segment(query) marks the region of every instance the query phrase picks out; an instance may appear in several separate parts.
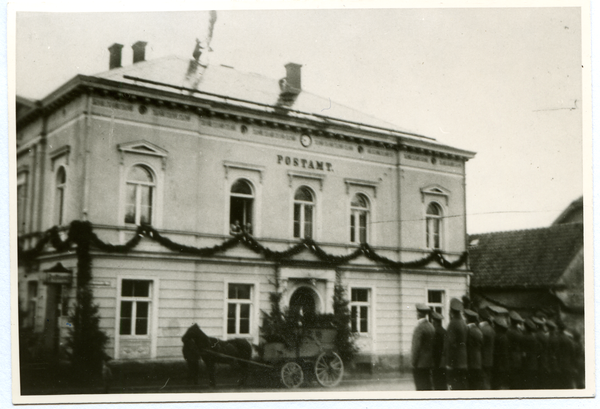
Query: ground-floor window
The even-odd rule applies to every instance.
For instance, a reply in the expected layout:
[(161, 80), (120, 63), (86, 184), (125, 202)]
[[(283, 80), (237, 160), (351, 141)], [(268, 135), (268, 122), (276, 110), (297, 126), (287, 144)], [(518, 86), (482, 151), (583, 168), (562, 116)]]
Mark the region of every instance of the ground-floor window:
[(120, 326), (119, 335), (137, 335), (135, 336), (149, 335), (150, 310), (151, 302), (152, 280), (141, 280), (123, 279), (121, 284), (120, 305)]
[(427, 290), (427, 305), (431, 307), (432, 311), (434, 311), (442, 315), (443, 315), (444, 299), (444, 294), (445, 295), (443, 290)]
[(228, 286), (227, 309), (227, 334), (242, 335), (250, 334), (251, 330), (252, 304), (252, 300), (253, 284), (238, 284), (230, 283)]
[(370, 290), (366, 288), (351, 288), (351, 295), (350, 307), (351, 311), (351, 330), (355, 333), (368, 333), (370, 324), (369, 321), (370, 299)]

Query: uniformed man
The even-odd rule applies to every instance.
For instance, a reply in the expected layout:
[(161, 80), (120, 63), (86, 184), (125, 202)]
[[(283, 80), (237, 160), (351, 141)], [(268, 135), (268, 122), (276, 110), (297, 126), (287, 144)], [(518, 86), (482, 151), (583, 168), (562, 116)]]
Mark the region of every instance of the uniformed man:
[(498, 315), (494, 319), (494, 323), (496, 335), (494, 345), (494, 366), (492, 372), (492, 389), (497, 390), (504, 390), (509, 389), (509, 373), (510, 369), (509, 360), (509, 346), (507, 334), (508, 326), (508, 322), (506, 317)]
[(545, 319), (534, 316), (532, 320), (537, 326), (536, 338), (538, 343), (539, 352), (538, 367), (538, 374), (537, 376), (538, 380), (537, 389), (548, 389), (548, 336), (545, 324)]
[(483, 335), (482, 356), (483, 384), (483, 389), (487, 390), (491, 390), (491, 377), (494, 360), (494, 355), (495, 331), (492, 325), (492, 317), (488, 309), (482, 309), (479, 314), (481, 319), (479, 327)]
[(536, 336), (537, 326), (529, 317), (525, 322), (525, 330), (522, 339), (523, 361), (523, 387), (526, 389), (534, 389), (538, 388), (538, 368), (539, 351), (538, 342)]
[(413, 334), (412, 342), (411, 357), (414, 378), (416, 390), (432, 390), (431, 370), (433, 369), (433, 340), (435, 333), (435, 329), (428, 319), (428, 315), (431, 310), (427, 305), (417, 303), (416, 307), (418, 322)]
[(549, 331), (548, 340), (548, 365), (549, 369), (548, 384), (548, 389), (560, 389), (560, 373), (558, 361), (558, 357), (559, 339), (557, 333), (557, 326), (552, 319), (546, 322)]
[(444, 353), (446, 364), (448, 386), (450, 390), (464, 390), (468, 388), (467, 375), (468, 370), (467, 355), (467, 348), (466, 346), (468, 329), (462, 317), (463, 305), (459, 299), (453, 298), (450, 303), (450, 322), (447, 328)]
[(578, 389), (585, 389), (585, 351), (582, 336), (577, 330), (573, 330), (574, 351), (575, 369), (575, 387)]
[(520, 326), (524, 321), (516, 311), (510, 311), (509, 315), (510, 319), (510, 326), (507, 332), (507, 336), (509, 345), (509, 353), (510, 351), (509, 360), (509, 373), (510, 389), (523, 389), (522, 362), (522, 333)]
[(559, 384), (560, 389), (574, 389), (574, 380), (573, 378), (575, 361), (574, 350), (574, 343), (572, 337), (566, 332), (566, 328), (563, 322), (559, 321), (557, 324), (558, 328), (558, 350), (557, 357), (559, 369)]
[(468, 377), (469, 389), (474, 390), (480, 390), (484, 388), (483, 381), (482, 358), (483, 335), (478, 326), (478, 313), (469, 309), (465, 309), (464, 312), (467, 322), (468, 331), (467, 336)]
[(433, 390), (447, 390), (447, 384), (445, 364), (442, 360), (444, 348), (444, 342), (446, 335), (446, 330), (444, 329), (442, 324), (443, 316), (434, 311), (430, 314), (435, 331), (433, 342), (433, 361), (434, 365), (432, 371)]

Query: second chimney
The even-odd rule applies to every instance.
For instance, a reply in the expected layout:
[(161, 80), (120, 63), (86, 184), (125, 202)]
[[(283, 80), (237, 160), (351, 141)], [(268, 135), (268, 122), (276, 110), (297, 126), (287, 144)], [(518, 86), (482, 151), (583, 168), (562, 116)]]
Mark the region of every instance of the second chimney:
[(285, 65), (286, 71), (286, 81), (287, 85), (299, 91), (301, 90), (301, 69), (302, 65), (294, 63), (289, 63)]
[(145, 61), (145, 48), (147, 44), (148, 43), (143, 41), (139, 41), (132, 45), (133, 53), (133, 63), (141, 62)]
[(115, 43), (107, 49), (110, 51), (109, 68), (110, 69), (121, 68), (121, 51), (123, 47), (123, 45), (116, 43)]

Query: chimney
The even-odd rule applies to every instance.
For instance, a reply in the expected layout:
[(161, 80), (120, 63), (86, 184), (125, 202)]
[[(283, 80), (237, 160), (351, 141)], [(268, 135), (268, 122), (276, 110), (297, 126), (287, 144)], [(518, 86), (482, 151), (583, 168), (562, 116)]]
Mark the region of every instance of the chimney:
[(111, 46), (108, 49), (110, 53), (109, 68), (110, 69), (120, 68), (122, 66), (121, 63), (121, 51), (123, 47), (123, 45), (116, 43)]
[(301, 89), (301, 69), (302, 65), (294, 63), (289, 63), (285, 65), (287, 74), (286, 75), (286, 82), (288, 86), (298, 91), (302, 90)]
[(141, 62), (145, 61), (145, 48), (147, 44), (148, 43), (143, 41), (139, 41), (132, 45), (133, 53), (133, 63)]

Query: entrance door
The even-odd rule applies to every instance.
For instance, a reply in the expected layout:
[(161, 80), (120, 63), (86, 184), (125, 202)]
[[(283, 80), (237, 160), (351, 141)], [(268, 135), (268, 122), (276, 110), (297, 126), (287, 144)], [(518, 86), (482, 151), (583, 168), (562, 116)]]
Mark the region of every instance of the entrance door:
[(295, 291), (292, 295), (290, 299), (289, 307), (291, 312), (299, 315), (307, 319), (309, 319), (315, 316), (317, 312), (316, 299), (318, 297), (314, 290), (306, 287), (301, 287)]

